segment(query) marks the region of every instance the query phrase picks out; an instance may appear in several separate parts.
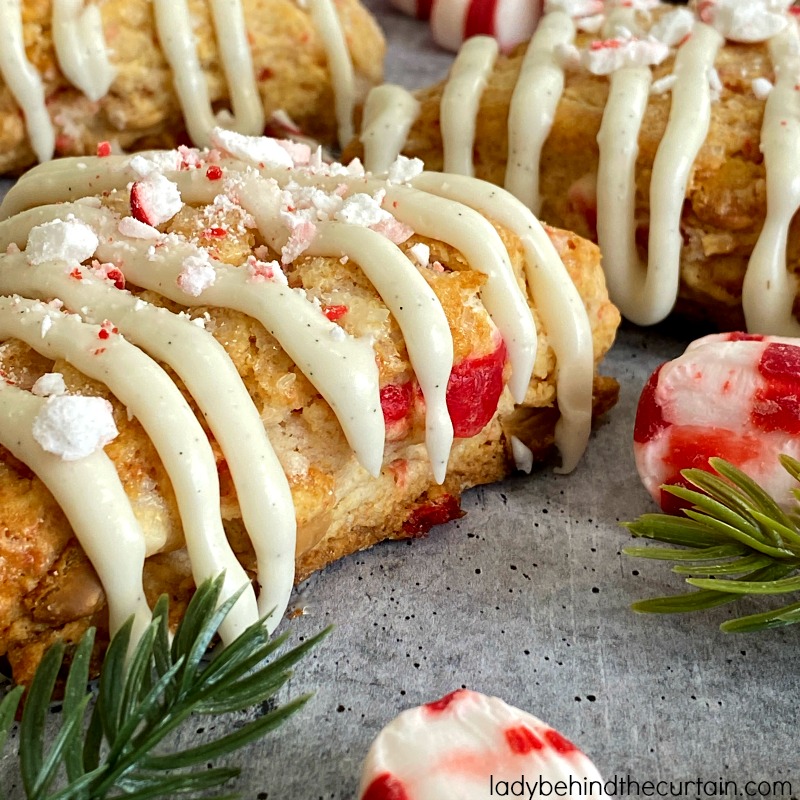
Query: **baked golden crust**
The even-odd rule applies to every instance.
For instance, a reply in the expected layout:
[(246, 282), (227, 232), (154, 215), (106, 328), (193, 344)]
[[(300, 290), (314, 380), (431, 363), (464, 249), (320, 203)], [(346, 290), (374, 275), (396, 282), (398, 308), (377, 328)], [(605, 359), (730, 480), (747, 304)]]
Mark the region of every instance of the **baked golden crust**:
[[(97, 102), (90, 101), (60, 73), (51, 31), (52, 0), (22, 0), (23, 30), (28, 59), (43, 77), (48, 111), (56, 130), (56, 156), (93, 154), (99, 142), (110, 141), (126, 151), (189, 144), (170, 69), (157, 38), (151, 0), (107, 0), (100, 5), (111, 62), (118, 73), (107, 95)], [(324, 46), (308, 12), (293, 0), (242, 0), (257, 86), (267, 117), (281, 109), (308, 135), (328, 144), (337, 141), (333, 86)], [(359, 95), (381, 80), (385, 43), (378, 26), (359, 0), (337, 0), (336, 7), (352, 60)], [(0, 174), (18, 173), (36, 162), (19, 106), (0, 76)], [(228, 105), (228, 87), (222, 73), (207, 0), (189, 0), (200, 62), (214, 109)]]
[[(527, 444), (537, 462), (551, 454), (559, 412), (556, 392), (557, 362), (548, 333), (525, 281), (523, 245), (511, 231), (496, 225), (520, 284), (526, 288), (538, 334), (534, 372), (523, 404), (516, 406), (507, 387), (483, 430), (454, 442), (444, 484), (435, 483), (425, 444), (425, 409), (418, 392), (402, 422), (388, 424), (383, 470), (374, 478), (358, 463), (330, 407), (261, 323), (235, 310), (199, 305), (188, 309), (224, 347), (245, 382), (289, 481), (297, 522), (296, 577), (298, 581), (339, 558), (383, 540), (422, 536), (433, 525), (460, 516), (459, 497), (467, 487), (495, 481), (515, 471), (511, 436)], [(0, 654), (9, 658), (16, 680), (25, 684), (48, 645), (58, 637), (73, 642), (90, 625), (99, 625), (101, 649), (108, 627), (104, 590), (53, 497), (31, 470), (0, 447), (0, 619)], [(63, 362), (46, 360), (16, 338), (0, 345), (0, 375), (25, 390), (46, 372), (61, 372), (70, 393), (108, 397), (120, 435), (104, 448), (116, 465), (124, 489), (147, 538), (144, 584), (149, 603), (167, 591), (177, 618), (194, 587), (171, 481), (143, 427), (106, 388)], [(348, 334), (372, 337), (382, 387), (413, 384), (414, 375), (399, 326), (364, 273), (347, 259), (302, 255), (283, 268), (289, 284), (326, 309), (337, 309), (336, 321)], [(497, 332), (480, 298), (486, 278), (449, 244), (414, 234), (398, 246), (405, 251), (421, 243), (431, 247), (431, 266), (419, 268), (441, 304), (454, 340), (454, 365), (467, 365), (498, 352)], [(617, 382), (597, 375), (597, 366), (612, 343), (620, 316), (607, 297), (597, 246), (573, 234), (549, 228), (548, 233), (584, 303), (592, 332), (594, 363), (594, 415), (603, 413), (616, 402)], [(220, 480), (222, 518), (231, 547), (252, 578), (257, 566), (223, 453), (208, 430)], [(215, 257), (235, 265), (267, 246), (252, 225), (237, 225), (235, 210), (224, 209), (213, 222), (226, 225), (229, 235), (213, 244), (198, 239)], [(187, 204), (162, 228), (164, 233), (193, 236), (209, 228), (209, 206)], [(130, 208), (129, 190), (111, 191), (101, 201), (108, 210)], [(185, 309), (151, 292), (129, 287), (142, 299), (178, 311)], [(509, 365), (502, 360), (503, 382), (508, 380)]]
[[(715, 64), (722, 86), (719, 98), (712, 103), (710, 129), (691, 170), (681, 218), (682, 246), (678, 310), (731, 330), (745, 326), (741, 304), (743, 276), (766, 215), (766, 179), (759, 139), (766, 100), (755, 95), (752, 84), (754, 78), (776, 79), (766, 43), (744, 44), (726, 41), (719, 51)], [(565, 89), (542, 153), (540, 175), (541, 219), (596, 241), (596, 186), (598, 163), (598, 135), (609, 88), (609, 78), (581, 70), (567, 70)], [(475, 176), (503, 186), (506, 168), (509, 105), (526, 47), (522, 46), (508, 57), (500, 56), (481, 98), (474, 149)], [(671, 93), (651, 94), (638, 140), (639, 151), (636, 170), (636, 227), (640, 256), (645, 260), (650, 218), (649, 187), (655, 154), (664, 133), (671, 106)], [(420, 115), (412, 127), (403, 154), (422, 158), (430, 170), (443, 168), (439, 112), (444, 82), (415, 93), (421, 104)], [(787, 267), (796, 276), (800, 270), (800, 223), (795, 219), (789, 234)], [(654, 83), (672, 72), (675, 52), (653, 70)], [(595, 36), (579, 32), (575, 45), (585, 48)], [(358, 146), (347, 149), (346, 156), (358, 154)], [(656, 20), (667, 7), (653, 11)]]

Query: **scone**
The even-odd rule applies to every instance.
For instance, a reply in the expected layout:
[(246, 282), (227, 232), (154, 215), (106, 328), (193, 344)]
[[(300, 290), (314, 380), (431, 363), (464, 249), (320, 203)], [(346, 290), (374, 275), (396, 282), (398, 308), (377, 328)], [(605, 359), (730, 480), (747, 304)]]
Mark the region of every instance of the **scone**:
[(361, 138), (367, 149), (366, 167), (373, 167), (377, 148), (395, 143), (380, 134), (381, 126), (406, 125), (407, 141), (394, 144), (399, 152), (425, 159), (427, 168), (473, 174), (508, 188), (547, 221), (599, 242), (612, 298), (627, 318), (648, 325), (667, 317), (678, 299), (679, 308), (723, 327), (798, 336), (796, 275), (800, 269), (800, 228), (797, 223), (800, 122), (796, 79), (800, 65), (797, 19), (788, 1), (714, 0), (690, 9), (649, 2), (563, 2), (551, 2), (530, 45), (508, 58), (497, 55), (493, 40), (471, 39), (462, 50), (448, 81), (405, 99), (405, 112), (379, 108), (381, 90), (367, 101), (368, 118)]
[(265, 127), (298, 129), (324, 143), (350, 140), (353, 109), (370, 87), (381, 80), (385, 41), (376, 23), (359, 0), (203, 0), (9, 0), (0, 4), (4, 42), (0, 52), (0, 174), (17, 173), (37, 162), (57, 156), (94, 154), (98, 146), (117, 152), (190, 143), (208, 147), (210, 130), (218, 125), (251, 135), (263, 135)]
[(228, 640), (259, 615), (275, 609), (268, 625), (276, 626), (294, 583), (336, 559), (384, 539), (420, 536), (433, 525), (458, 517), (460, 492), (541, 460), (557, 445), (565, 472), (574, 468), (588, 440), (592, 417), (613, 405), (616, 382), (597, 376), (597, 364), (611, 344), (620, 316), (607, 297), (596, 246), (568, 232), (544, 228), (510, 195), (485, 182), (424, 172), (420, 162), (401, 158), (382, 176), (367, 175), (359, 163), (328, 165), (303, 145), (213, 131), (213, 149), (162, 151), (134, 156), (56, 160), (26, 173), (0, 206), (0, 365), (5, 382), (0, 385), (0, 512), (6, 536), (0, 539), (0, 646), (22, 682), (57, 635), (73, 641), (90, 623), (113, 630), (132, 613), (140, 630), (158, 593), (169, 592), (176, 615), (201, 579), (225, 569), (225, 594), (247, 587), (221, 634)]

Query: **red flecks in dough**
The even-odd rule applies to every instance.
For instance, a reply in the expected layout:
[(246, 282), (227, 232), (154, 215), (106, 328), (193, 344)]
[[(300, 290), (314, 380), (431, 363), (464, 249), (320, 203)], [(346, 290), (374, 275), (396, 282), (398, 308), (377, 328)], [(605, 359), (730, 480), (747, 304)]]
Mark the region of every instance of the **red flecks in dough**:
[(447, 389), (447, 405), (453, 424), (455, 437), (466, 438), (476, 435), (488, 424), (497, 409), (498, 402), (504, 388), (503, 373), (507, 357), (507, 351), (503, 341), (493, 353), (477, 358), (468, 358), (453, 367)]
[(497, 8), (497, 0), (472, 0), (469, 5), (464, 27), (463, 39), (467, 39), (475, 35), (483, 34), (493, 36), (495, 35), (495, 16)]
[[(708, 462), (711, 457), (719, 457), (739, 466), (759, 455), (761, 444), (759, 436), (747, 434), (738, 434), (726, 429), (695, 426), (674, 426), (670, 429), (667, 453), (664, 460), (667, 466), (672, 468), (670, 476), (664, 480), (666, 484), (696, 489), (679, 475), (683, 469), (694, 468), (712, 471)], [(689, 506), (686, 502), (662, 490), (660, 501), (662, 509), (667, 513), (676, 513)]]
[(544, 748), (544, 744), (538, 736), (525, 725), (519, 725), (511, 728), (507, 728), (504, 732), (504, 736), (512, 752), (518, 755), (524, 755)]
[(212, 164), (212, 165), (208, 167), (206, 171), (206, 175), (207, 179), (211, 181), (215, 181), (220, 180), (223, 176), (223, 172), (222, 168), (217, 165)]
[(340, 305), (323, 305), (322, 310), (327, 319), (331, 321), (336, 321), (346, 314), (348, 311), (348, 305), (338, 304)]
[(468, 691), (464, 689), (458, 689), (444, 696), (438, 700), (427, 703), (422, 706), (425, 710), (433, 714), (439, 714), (447, 709), (461, 696), (468, 693)]
[(664, 365), (660, 365), (652, 374), (643, 388), (637, 409), (634, 427), (634, 441), (640, 444), (646, 443), (652, 439), (662, 430), (671, 424), (664, 419), (660, 405), (657, 403), (655, 395), (660, 372)]
[(376, 777), (369, 785), (363, 794), (361, 800), (410, 800), (410, 797), (406, 790), (405, 786), (401, 780), (387, 772)]
[(585, 221), (587, 230), (592, 236), (596, 236), (597, 218), (597, 195), (596, 174), (586, 174), (575, 181), (569, 188), (567, 192), (568, 209), (580, 215)]
[(110, 156), (112, 152), (112, 148), (110, 142), (106, 141), (98, 143), (97, 147), (96, 152), (97, 157), (106, 157)]
[(443, 494), (433, 499), (429, 499), (412, 511), (403, 524), (403, 532), (410, 537), (417, 537), (425, 535), (434, 525), (443, 524), (464, 515), (458, 499), (448, 494)]
[(567, 755), (574, 752), (579, 752), (576, 746), (557, 731), (553, 729), (548, 729), (543, 735), (548, 744), (557, 752), (563, 755)]
[(794, 435), (800, 434), (800, 347), (781, 343), (771, 343), (766, 346), (758, 365), (758, 371), (766, 381), (766, 385), (757, 391), (754, 398), (754, 405), (751, 411), (751, 420), (758, 429), (768, 432), (781, 431)]

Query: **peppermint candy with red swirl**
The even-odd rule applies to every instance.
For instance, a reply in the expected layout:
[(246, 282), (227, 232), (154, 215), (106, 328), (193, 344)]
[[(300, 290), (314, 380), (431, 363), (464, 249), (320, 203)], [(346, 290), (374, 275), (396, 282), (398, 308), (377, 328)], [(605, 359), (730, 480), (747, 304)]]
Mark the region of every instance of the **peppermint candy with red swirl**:
[(797, 484), (780, 464), (778, 457), (782, 452), (800, 459), (800, 339), (737, 333), (709, 335), (692, 343), (681, 356), (659, 367), (645, 385), (639, 402), (634, 429), (634, 454), (639, 475), (651, 495), (666, 513), (677, 513), (687, 504), (662, 489), (662, 485), (691, 486), (679, 473), (686, 468), (709, 469), (709, 457), (720, 457), (732, 463), (758, 483), (785, 509), (797, 507), (792, 491)]
[(508, 705), (498, 698), (462, 689), (431, 703), (405, 711), (382, 730), (371, 747), (363, 767), (359, 800), (484, 800), (492, 796), (530, 796), (530, 787), (543, 796), (558, 789), (558, 797), (604, 798), (602, 778), (590, 760), (574, 745), (554, 729), (532, 715)]
[(543, 12), (544, 0), (391, 0), (393, 6), (411, 16), (430, 21), (432, 37), (439, 46), (455, 52), (466, 39), (479, 34), (492, 36), (497, 39), (501, 52), (507, 53), (519, 44), (530, 39)]

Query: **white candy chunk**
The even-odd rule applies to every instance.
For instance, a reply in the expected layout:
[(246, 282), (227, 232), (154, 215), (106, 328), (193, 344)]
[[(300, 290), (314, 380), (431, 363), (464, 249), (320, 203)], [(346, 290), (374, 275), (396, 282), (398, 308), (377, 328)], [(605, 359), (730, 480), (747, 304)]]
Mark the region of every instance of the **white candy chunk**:
[(391, 218), (391, 214), (383, 209), (380, 205), (382, 198), (378, 199), (365, 193), (356, 193), (345, 199), (341, 209), (334, 215), (337, 221), (368, 227), (375, 225), (380, 222)]
[[(403, 712), (380, 732), (369, 751), (362, 769), (359, 798), (402, 798), (406, 800), (487, 800), (491, 797), (545, 796), (546, 780), (550, 785), (553, 797), (583, 798), (604, 798), (602, 778), (589, 759), (555, 730), (530, 714), (510, 706), (501, 700), (467, 690), (458, 690), (438, 701)], [(525, 781), (532, 787), (538, 779), (542, 791), (525, 787)]]
[(515, 463), (515, 465), (518, 470), (528, 474), (532, 471), (533, 463), (533, 454), (530, 448), (523, 442), (515, 436), (511, 436), (512, 453)]
[(608, 75), (623, 67), (634, 66), (651, 66), (659, 64), (666, 59), (669, 54), (669, 47), (661, 41), (649, 36), (645, 38), (613, 39), (593, 42), (589, 47), (581, 51), (581, 62), (588, 71), (596, 75)]
[(419, 266), (424, 268), (428, 267), (430, 258), (430, 247), (423, 243), (417, 243), (408, 248), (407, 253), (410, 259)]
[(156, 226), (167, 222), (179, 212), (184, 205), (177, 184), (158, 172), (153, 172), (141, 180), (134, 183), (131, 188), (131, 208), (134, 215), (142, 222), (152, 226)]
[(128, 162), (128, 166), (141, 177), (146, 177), (152, 173), (160, 173), (180, 170), (183, 158), (180, 152), (176, 150), (170, 151), (165, 151), (151, 152), (148, 156), (140, 155), (133, 156)]
[(189, 256), (183, 261), (182, 270), (177, 279), (177, 284), (185, 293), (195, 297), (199, 296), (205, 289), (213, 285), (216, 280), (216, 272), (207, 251), (200, 250), (198, 254)]
[(268, 137), (247, 136), (222, 128), (216, 128), (211, 131), (210, 138), (214, 146), (237, 158), (257, 166), (261, 165), (277, 167), (293, 168), (295, 166), (291, 153), (276, 140)]
[(86, 223), (69, 216), (66, 220), (54, 220), (35, 227), (30, 231), (26, 252), (28, 262), (35, 265), (51, 261), (60, 261), (72, 264), (83, 262), (93, 256), (99, 244), (98, 236)]
[(160, 239), (162, 236), (161, 232), (156, 228), (132, 217), (125, 217), (119, 222), (118, 229), (123, 236), (139, 239)]
[(594, 34), (599, 33), (604, 23), (606, 18), (604, 14), (596, 14), (591, 16), (582, 18), (576, 21), (576, 27), (578, 31)]
[(408, 183), (424, 171), (424, 162), (418, 158), (409, 158), (399, 155), (395, 161), (389, 168), (387, 176), (387, 182), (391, 184), (403, 184)]
[(46, 373), (39, 378), (31, 387), (31, 391), (34, 395), (47, 397), (50, 396), (58, 396), (66, 393), (66, 385), (62, 373)]
[(751, 85), (754, 95), (759, 99), (766, 99), (774, 87), (771, 81), (762, 77), (760, 77), (753, 80)]
[(248, 273), (248, 280), (252, 282), (271, 281), (284, 285), (288, 285), (288, 280), (279, 263), (275, 260), (267, 262), (262, 261), (251, 255), (247, 260), (246, 265)]
[(35, 439), (45, 451), (58, 456), (67, 461), (74, 461), (92, 454), (113, 440), (118, 434), (110, 402), (104, 398), (79, 395), (50, 396), (33, 422), (32, 432)]
[(679, 8), (662, 16), (653, 26), (650, 31), (650, 35), (671, 47), (675, 47), (683, 41), (691, 32), (696, 20), (694, 14), (686, 8)]
[(553, 11), (563, 11), (573, 18), (577, 18), (593, 16), (604, 13), (604, 5), (602, 0), (545, 0), (544, 9), (547, 14)]
[(788, 0), (718, 0), (703, 8), (700, 15), (702, 20), (708, 22), (726, 38), (730, 40), (745, 43), (751, 43), (765, 41), (774, 36), (785, 28), (789, 21), (786, 11), (791, 4)]

